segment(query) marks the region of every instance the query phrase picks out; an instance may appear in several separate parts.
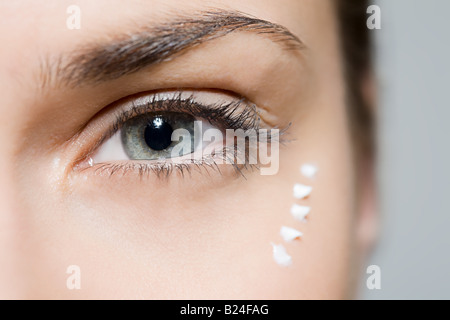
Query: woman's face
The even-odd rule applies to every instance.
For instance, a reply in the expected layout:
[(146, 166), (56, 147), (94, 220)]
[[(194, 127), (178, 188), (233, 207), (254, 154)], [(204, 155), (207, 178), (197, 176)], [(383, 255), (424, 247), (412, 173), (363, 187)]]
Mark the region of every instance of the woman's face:
[[(351, 296), (364, 241), (359, 234), (368, 224), (368, 206), (360, 200), (364, 187), (358, 184), (345, 101), (345, 89), (336, 14), (332, 0), (162, 1), (77, 1), (78, 8), (69, 8), (72, 1), (12, 1), (0, 3), (2, 48), (0, 52), (0, 205), (0, 297), (44, 298), (273, 299), (344, 298)], [(170, 162), (163, 135), (177, 128), (192, 128), (194, 118), (206, 127), (223, 131), (227, 129), (284, 129), (278, 155), (273, 148), (270, 173), (264, 174), (253, 166), (213, 165), (206, 160), (176, 164)], [(280, 234), (281, 227), (293, 228), (304, 234), (287, 243)], [(309, 196), (294, 198), (293, 189), (296, 184), (312, 186)], [(311, 163), (319, 170), (313, 178), (302, 174), (301, 166)], [(311, 208), (304, 222), (291, 214), (293, 204), (301, 211)], [(74, 276), (78, 277), (80, 289), (70, 287)], [(284, 247), (289, 258), (273, 250)]]

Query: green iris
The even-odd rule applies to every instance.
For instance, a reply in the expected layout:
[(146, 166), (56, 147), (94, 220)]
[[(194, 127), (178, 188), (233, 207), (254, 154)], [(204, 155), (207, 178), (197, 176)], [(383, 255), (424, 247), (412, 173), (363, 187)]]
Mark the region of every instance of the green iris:
[(147, 113), (133, 118), (125, 122), (121, 131), (121, 138), (124, 149), (128, 157), (132, 160), (158, 160), (179, 157), (195, 152), (195, 140), (194, 129), (196, 125), (196, 120), (192, 115), (184, 113), (164, 112), (155, 112), (153, 113)]

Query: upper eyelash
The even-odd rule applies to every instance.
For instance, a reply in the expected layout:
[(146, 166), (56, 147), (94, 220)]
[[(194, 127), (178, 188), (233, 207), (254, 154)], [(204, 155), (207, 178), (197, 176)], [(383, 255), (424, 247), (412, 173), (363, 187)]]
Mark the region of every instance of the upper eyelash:
[[(151, 100), (142, 105), (136, 105), (132, 102), (133, 106), (128, 110), (124, 111), (118, 115), (106, 138), (110, 137), (120, 129), (126, 121), (143, 114), (153, 112), (182, 112), (191, 114), (193, 116), (207, 120), (211, 124), (217, 124), (224, 125), (226, 129), (241, 129), (246, 130), (253, 129), (258, 130), (260, 126), (260, 117), (254, 104), (249, 104), (243, 99), (236, 100), (232, 102), (224, 102), (206, 105), (196, 102), (192, 95), (187, 98), (182, 98), (182, 93), (178, 93), (174, 98), (161, 100), (156, 98), (158, 96), (153, 96)], [(237, 112), (240, 108), (243, 111)]]

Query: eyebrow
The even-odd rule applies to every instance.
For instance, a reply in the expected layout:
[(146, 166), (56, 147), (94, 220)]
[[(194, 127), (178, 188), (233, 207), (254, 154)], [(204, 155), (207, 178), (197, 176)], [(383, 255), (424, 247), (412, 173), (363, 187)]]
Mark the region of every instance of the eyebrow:
[(43, 87), (56, 82), (73, 87), (89, 84), (95, 84), (116, 79), (139, 71), (144, 68), (163, 62), (176, 55), (201, 44), (227, 35), (234, 32), (248, 32), (263, 36), (279, 44), (285, 50), (299, 50), (305, 47), (302, 41), (285, 27), (271, 22), (253, 17), (238, 11), (215, 10), (200, 12), (192, 16), (180, 17), (174, 20), (143, 29), (133, 34), (129, 33), (121, 36), (114, 35), (112, 42), (88, 44), (65, 56), (60, 56), (52, 62), (48, 59), (41, 61), (41, 83)]

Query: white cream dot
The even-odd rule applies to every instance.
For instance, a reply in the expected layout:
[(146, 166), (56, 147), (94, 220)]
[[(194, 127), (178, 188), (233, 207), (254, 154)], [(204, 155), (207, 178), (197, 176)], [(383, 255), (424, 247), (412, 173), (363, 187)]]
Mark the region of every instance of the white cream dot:
[(273, 250), (273, 257), (276, 263), (284, 267), (290, 266), (292, 264), (292, 260), (291, 256), (287, 254), (285, 247), (282, 245), (278, 245), (272, 244)]
[(295, 204), (291, 206), (291, 214), (296, 220), (304, 222), (306, 219), (311, 210), (311, 208), (306, 206), (303, 206)]
[(303, 235), (303, 233), (295, 229), (283, 226), (280, 230), (280, 234), (284, 241), (289, 242), (293, 241), (302, 237)]
[(312, 191), (312, 187), (300, 184), (295, 184), (293, 190), (293, 194), (294, 198), (299, 199), (303, 199), (310, 195)]
[(306, 164), (302, 166), (300, 170), (303, 176), (304, 176), (311, 179), (315, 177), (318, 171), (318, 168), (315, 166), (311, 164)]

